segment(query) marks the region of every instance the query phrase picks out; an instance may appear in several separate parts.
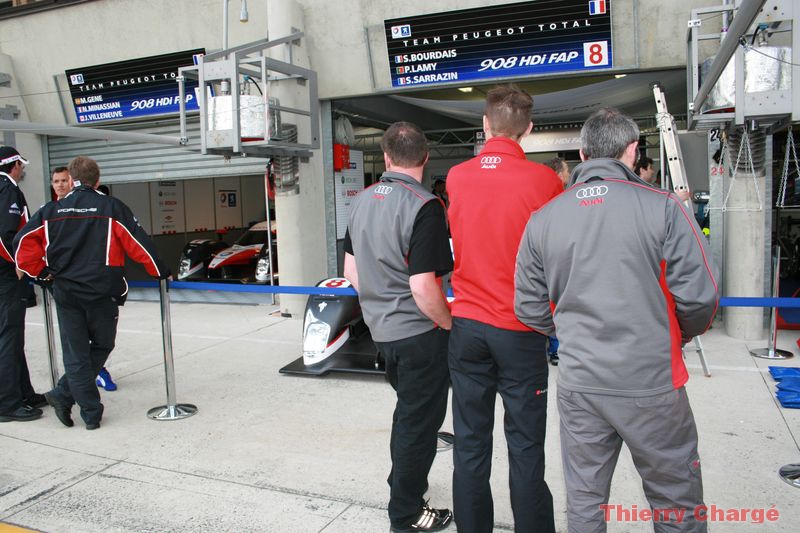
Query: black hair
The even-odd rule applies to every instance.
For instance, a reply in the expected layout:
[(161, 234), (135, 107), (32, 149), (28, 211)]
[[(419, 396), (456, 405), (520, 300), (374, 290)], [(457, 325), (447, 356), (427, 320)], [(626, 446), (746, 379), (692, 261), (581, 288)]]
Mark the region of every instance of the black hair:
[(638, 160), (635, 165), (634, 169), (634, 173), (639, 177), (642, 170), (650, 167), (653, 163), (653, 159), (646, 156), (642, 155)]

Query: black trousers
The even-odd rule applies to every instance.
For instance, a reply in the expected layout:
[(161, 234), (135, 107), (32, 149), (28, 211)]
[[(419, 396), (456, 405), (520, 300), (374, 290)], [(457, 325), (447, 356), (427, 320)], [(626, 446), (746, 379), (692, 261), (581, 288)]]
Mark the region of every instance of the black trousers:
[(90, 297), (65, 290), (56, 285), (54, 290), (61, 340), (65, 373), (50, 394), (65, 405), (71, 406), (78, 403), (82, 419), (87, 423), (99, 422), (102, 418), (103, 408), (95, 379), (114, 347), (118, 320), (118, 305), (111, 297)]
[(29, 288), (26, 280), (21, 281), (16, 279), (0, 279), (0, 413), (7, 413), (12, 412), (31, 399), (34, 393), (31, 383), (26, 359), (24, 351), (24, 330), (27, 299)]
[(408, 527), (416, 518), (424, 502), (423, 497), (428, 487), (427, 477), (436, 454), (437, 434), (446, 415), (449, 381), (447, 359), (448, 332), (437, 328), (425, 333), (397, 341), (376, 343), (386, 362), (386, 376), (398, 396), (393, 418), (390, 445), (392, 469), (387, 480), (390, 486), (389, 517), (393, 527), (401, 528)]
[(493, 448), (492, 441), (496, 393), (500, 393), (505, 409), (504, 425), (509, 457), (509, 480), (511, 501), (516, 533), (555, 532), (552, 495), (544, 479), (545, 464), (544, 451), (546, 427), (548, 368), (546, 353), (546, 337), (535, 332), (524, 332), (501, 329), (473, 320), (454, 317), (449, 346), (449, 361), (453, 393), (453, 413), (455, 437), (453, 486), (454, 516), (459, 533), (492, 532), (494, 523), (493, 501), (490, 485), (491, 464)]

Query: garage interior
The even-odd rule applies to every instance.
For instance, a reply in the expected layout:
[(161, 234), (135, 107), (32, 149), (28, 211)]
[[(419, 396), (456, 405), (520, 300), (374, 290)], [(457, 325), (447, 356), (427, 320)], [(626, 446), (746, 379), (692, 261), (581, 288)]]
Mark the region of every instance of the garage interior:
[[(352, 123), (355, 142), (351, 148), (365, 152), (365, 169), (367, 173), (379, 175), (382, 170), (379, 143), (383, 130), (394, 121), (405, 120), (419, 125), (430, 139), (431, 165), (437, 174), (452, 165), (435, 163), (439, 161), (461, 161), (474, 155), (475, 134), (481, 130), (484, 95), (497, 83), (442, 88), (409, 90), (394, 93), (334, 100), (333, 105), (334, 118), (345, 117)], [(515, 82), (534, 97), (534, 134), (545, 132), (579, 130), (583, 121), (594, 111), (602, 107), (615, 107), (635, 118), (647, 140), (648, 155), (657, 159), (657, 139), (658, 134), (651, 83), (658, 82), (666, 93), (672, 113), (678, 120), (685, 119), (686, 101), (686, 72), (682, 69), (675, 69), (612, 75), (563, 77)], [(535, 139), (527, 150), (532, 160), (543, 161), (556, 156), (567, 157), (571, 167), (578, 163), (577, 148), (545, 152), (537, 150)]]

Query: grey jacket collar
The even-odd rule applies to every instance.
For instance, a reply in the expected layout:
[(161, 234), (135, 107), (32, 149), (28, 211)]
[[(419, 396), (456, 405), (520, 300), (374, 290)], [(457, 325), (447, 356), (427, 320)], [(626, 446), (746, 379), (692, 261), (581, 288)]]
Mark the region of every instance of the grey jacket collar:
[(571, 186), (579, 183), (583, 183), (594, 177), (605, 178), (625, 179), (629, 181), (644, 185), (651, 186), (631, 171), (627, 166), (617, 159), (607, 158), (599, 158), (587, 160), (576, 166), (570, 177), (569, 185)]
[(385, 171), (381, 177), (381, 181), (399, 181), (407, 184), (424, 191), (427, 192), (417, 180), (410, 176), (406, 174), (392, 171)]

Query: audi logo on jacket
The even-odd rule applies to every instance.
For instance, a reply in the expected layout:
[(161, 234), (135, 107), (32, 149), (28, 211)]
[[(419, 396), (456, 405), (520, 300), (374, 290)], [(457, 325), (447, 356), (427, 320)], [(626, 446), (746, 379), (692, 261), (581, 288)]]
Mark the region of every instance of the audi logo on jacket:
[(151, 276), (161, 279), (169, 277), (169, 270), (158, 257), (154, 244), (128, 207), (121, 200), (99, 193), (87, 184), (75, 189), (62, 200), (49, 202), (36, 212), (14, 239), (15, 259), (18, 268), (33, 278), (51, 274), (57, 283), (85, 293), (122, 298), (127, 294), (127, 284), (123, 275), (125, 255), (142, 264)]

